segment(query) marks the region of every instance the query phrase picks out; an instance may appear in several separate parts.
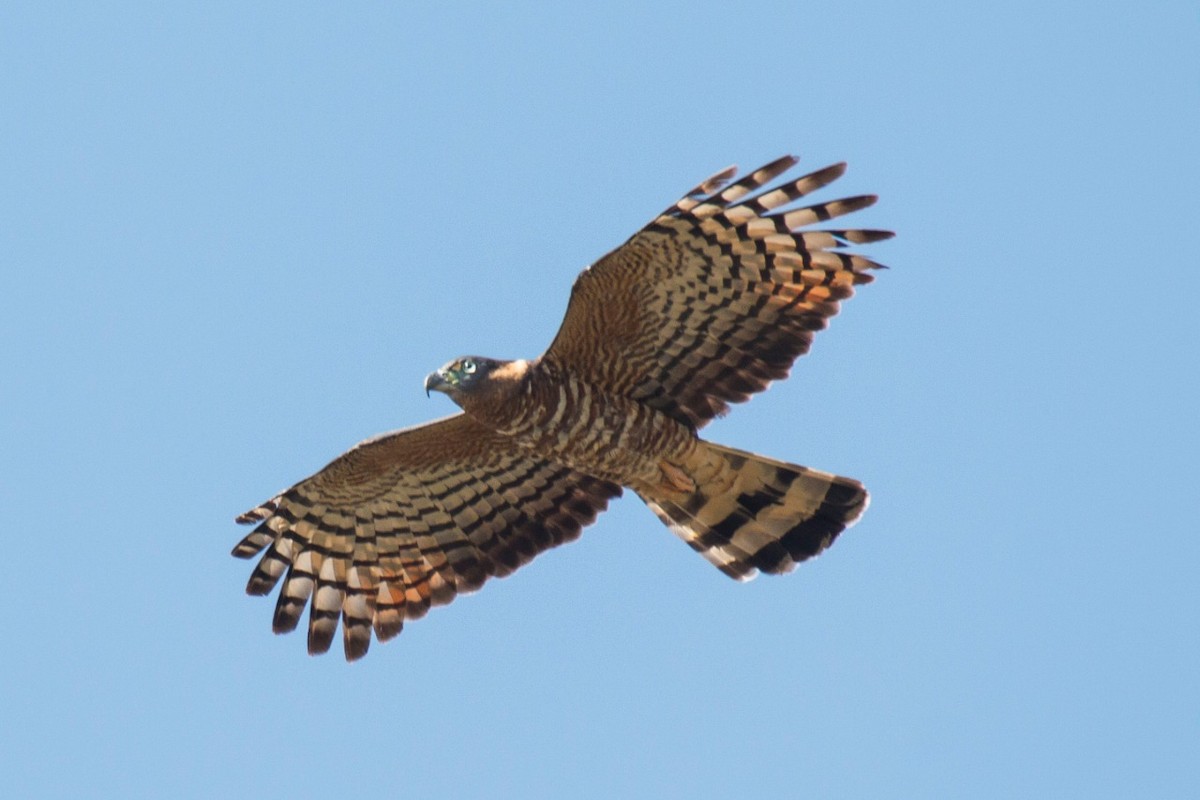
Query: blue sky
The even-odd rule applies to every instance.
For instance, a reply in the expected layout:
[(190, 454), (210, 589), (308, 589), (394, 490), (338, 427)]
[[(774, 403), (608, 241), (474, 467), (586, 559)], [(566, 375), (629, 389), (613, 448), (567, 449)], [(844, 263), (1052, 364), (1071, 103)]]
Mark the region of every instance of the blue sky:
[[(694, 2), (568, 8), (547, 4), (5, 4), (0, 17), (0, 505), (7, 562), (0, 662), (0, 795), (7, 797), (317, 797), (337, 794), (490, 797), (972, 796), (1182, 797), (1200, 794), (1200, 532), (1195, 518), (1200, 274), (1190, 234), (1199, 217), (1200, 15), (1193, 4), (754, 3), (751, 10)], [(531, 358), (553, 337), (575, 275), (703, 177), (733, 161), (749, 169), (788, 151), (811, 167), (849, 160), (837, 191), (883, 198), (854, 222), (899, 232), (869, 252), (893, 268), (853, 299), (786, 380), (705, 430), (712, 440), (863, 479), (874, 495), (869, 513), (826, 554), (788, 576), (735, 585), (682, 545), (632, 495), (620, 501), (576, 542), (422, 620), (357, 664), (305, 655), (303, 636), (270, 634), (272, 602), (242, 594), (250, 566), (227, 555), (242, 533), (232, 517), (313, 471), (363, 437), (448, 414), (449, 402), (420, 391), (425, 373), (461, 352)]]

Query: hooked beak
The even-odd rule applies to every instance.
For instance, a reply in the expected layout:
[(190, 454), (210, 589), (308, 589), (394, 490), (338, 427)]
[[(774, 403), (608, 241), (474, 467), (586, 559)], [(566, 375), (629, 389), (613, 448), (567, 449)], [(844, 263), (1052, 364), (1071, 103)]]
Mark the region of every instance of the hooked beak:
[(444, 377), (443, 370), (437, 370), (426, 376), (424, 383), (424, 388), (428, 397), (431, 391), (437, 391), (447, 393), (453, 385)]

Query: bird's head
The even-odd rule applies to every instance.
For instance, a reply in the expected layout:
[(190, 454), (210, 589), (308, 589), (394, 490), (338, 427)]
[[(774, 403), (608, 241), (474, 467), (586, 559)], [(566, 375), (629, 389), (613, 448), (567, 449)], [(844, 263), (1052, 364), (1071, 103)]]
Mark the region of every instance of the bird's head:
[(468, 394), (487, 384), (489, 377), (494, 370), (503, 363), (490, 359), (474, 356), (465, 356), (453, 360), (427, 376), (423, 384), (427, 395), (432, 391), (438, 391), (447, 394), (454, 400), (461, 394)]
[(504, 412), (507, 402), (522, 394), (531, 363), (524, 360), (505, 361), (473, 356), (465, 356), (454, 360), (427, 376), (424, 383), (427, 394), (432, 391), (439, 391), (449, 396), (457, 405), (476, 416), (491, 417)]

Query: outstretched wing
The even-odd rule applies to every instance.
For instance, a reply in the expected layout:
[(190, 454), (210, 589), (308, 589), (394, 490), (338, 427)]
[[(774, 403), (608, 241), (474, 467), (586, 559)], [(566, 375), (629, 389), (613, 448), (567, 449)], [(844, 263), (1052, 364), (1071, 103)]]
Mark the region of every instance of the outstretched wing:
[(797, 159), (788, 155), (721, 189), (736, 173), (732, 166), (702, 183), (621, 246), (578, 276), (563, 324), (543, 358), (555, 362), (597, 386), (632, 397), (697, 428), (787, 374), (793, 361), (809, 349), (814, 332), (823, 328), (856, 286), (873, 280), (867, 271), (882, 266), (862, 256), (840, 252), (841, 247), (891, 238), (891, 232), (855, 229), (799, 230), (873, 205), (875, 196), (858, 196), (786, 210), (785, 206), (842, 176), (846, 165), (837, 164), (760, 192), (764, 186), (794, 165)]
[(388, 434), (361, 443), (312, 476), (238, 518), (238, 522), (260, 524), (233, 549), (234, 556), (248, 559), (266, 549), (249, 579), (248, 594), (267, 595), (286, 572), (272, 624), (276, 633), (294, 630), (306, 605), (311, 605), (308, 632), (309, 653), (327, 652), (341, 616), (347, 660), (359, 658), (368, 650), (372, 627), (381, 642), (398, 635), (405, 621), (422, 617), (431, 606), (448, 603), (459, 594), (477, 589), (491, 576), (505, 576), (543, 551), (574, 538), (621, 492), (620, 487), (534, 457), (461, 413), (436, 422)]

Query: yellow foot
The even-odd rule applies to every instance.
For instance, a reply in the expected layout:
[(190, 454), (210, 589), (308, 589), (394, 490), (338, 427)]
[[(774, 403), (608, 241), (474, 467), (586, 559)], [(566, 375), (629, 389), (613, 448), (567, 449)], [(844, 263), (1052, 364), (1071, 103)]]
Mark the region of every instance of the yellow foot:
[(660, 461), (658, 465), (663, 475), (663, 484), (666, 489), (690, 494), (694, 492), (696, 488), (695, 482), (680, 468), (666, 461)]

